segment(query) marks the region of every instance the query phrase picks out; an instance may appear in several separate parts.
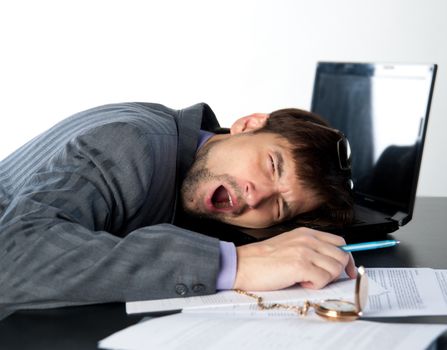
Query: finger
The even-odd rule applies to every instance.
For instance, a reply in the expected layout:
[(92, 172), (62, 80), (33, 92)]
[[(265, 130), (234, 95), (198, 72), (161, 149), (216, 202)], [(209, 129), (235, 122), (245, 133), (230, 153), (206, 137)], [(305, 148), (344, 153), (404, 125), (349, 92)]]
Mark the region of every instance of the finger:
[(336, 260), (341, 264), (342, 264), (343, 268), (349, 263), (350, 255), (349, 253), (345, 252), (337, 246), (332, 244), (325, 241), (320, 240), (316, 237), (307, 235), (308, 236), (303, 236), (299, 238), (299, 244), (304, 245), (309, 248), (322, 255), (326, 256), (331, 257)]
[(303, 274), (299, 280), (298, 283), (305, 288), (318, 289), (322, 288), (332, 281), (332, 277), (330, 273), (324, 269), (320, 267), (313, 264), (310, 264), (303, 273)]
[(330, 282), (339, 278), (342, 273), (345, 269), (345, 264), (344, 264), (337, 260), (329, 256), (321, 255), (320, 255), (313, 260), (313, 264), (318, 267), (325, 270), (326, 271), (330, 274)]
[(332, 279), (338, 278), (345, 269), (350, 260), (350, 254), (345, 252), (335, 245), (320, 240), (312, 235), (303, 235), (294, 242), (297, 247), (296, 254), (299, 254), (299, 260), (306, 262), (306, 265), (310, 263), (322, 268), (329, 272), (331, 275)]
[[(320, 273), (316, 277), (316, 282), (321, 282), (316, 284), (321, 286), (322, 282), (320, 281), (321, 277), (321, 271), (325, 271), (324, 276), (323, 284), (326, 284), (338, 278), (344, 270), (346, 265), (330, 256), (323, 255), (313, 250), (309, 249), (304, 256), (300, 257), (301, 259), (305, 259), (306, 263), (305, 265), (306, 267), (303, 271), (303, 275), (307, 278), (308, 281), (312, 281), (313, 277), (311, 275), (312, 267), (317, 269), (316, 273), (320, 268)], [(306, 279), (302, 280), (306, 281)]]
[(304, 288), (311, 289), (319, 289), (317, 288), (316, 288), (314, 284), (311, 282), (303, 282), (299, 284)]
[(351, 254), (344, 251), (337, 246), (325, 242), (319, 241), (319, 242), (314, 248), (317, 252), (323, 255), (331, 257), (337, 260), (338, 261), (345, 267), (349, 264), (350, 260), (354, 260), (353, 259)]

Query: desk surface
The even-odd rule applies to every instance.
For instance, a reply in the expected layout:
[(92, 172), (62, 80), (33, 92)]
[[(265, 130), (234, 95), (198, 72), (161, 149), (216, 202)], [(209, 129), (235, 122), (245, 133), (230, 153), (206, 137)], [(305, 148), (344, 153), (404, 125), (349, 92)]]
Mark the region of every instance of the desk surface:
[[(12, 315), (0, 322), (0, 349), (43, 349), (47, 350), (56, 349), (96, 349), (98, 341), (115, 332), (139, 321), (142, 317), (134, 316), (126, 316), (124, 304), (117, 303), (36, 311), (22, 311)], [(447, 212), (447, 198), (422, 198), (417, 199), (413, 220), (404, 227), (393, 233), (393, 237), (401, 241), (399, 247), (380, 250), (354, 253), (356, 264), (368, 267), (427, 267), (447, 269), (447, 233), (445, 228), (444, 219)], [(379, 319), (385, 322), (447, 323), (447, 316), (437, 317), (422, 317)], [(438, 342), (439, 348), (447, 349), (447, 333)]]

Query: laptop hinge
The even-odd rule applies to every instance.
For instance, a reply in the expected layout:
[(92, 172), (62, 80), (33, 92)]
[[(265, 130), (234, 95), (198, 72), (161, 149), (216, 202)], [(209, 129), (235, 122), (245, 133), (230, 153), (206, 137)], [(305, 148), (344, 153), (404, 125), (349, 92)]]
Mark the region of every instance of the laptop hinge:
[(408, 215), (409, 214), (399, 211), (395, 213), (391, 219), (398, 222), (399, 226), (402, 226), (404, 221)]

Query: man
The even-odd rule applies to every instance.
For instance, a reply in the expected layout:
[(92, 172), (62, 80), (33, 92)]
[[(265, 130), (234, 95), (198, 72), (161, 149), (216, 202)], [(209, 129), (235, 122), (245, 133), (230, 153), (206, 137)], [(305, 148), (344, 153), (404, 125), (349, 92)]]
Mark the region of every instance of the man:
[(340, 134), (327, 126), (316, 116), (299, 110), (283, 110), (270, 114), (255, 114), (238, 120), (227, 134), (208, 133), (218, 129), (217, 119), (207, 104), (198, 104), (182, 110), (174, 110), (157, 104), (141, 103), (125, 103), (99, 107), (79, 113), (63, 121), (28, 143), (0, 163), (0, 304), (3, 315), (18, 309), (54, 307), (81, 304), (201, 295), (213, 293), (218, 289), (273, 290), (299, 283), (306, 287), (320, 288), (338, 277), (344, 269), (353, 278), (355, 273), (352, 257), (337, 247), (346, 243), (340, 237), (302, 227), (265, 241), (238, 247), (175, 225), (186, 213), (201, 218), (209, 218), (240, 227), (266, 227), (304, 215), (305, 220), (316, 216), (339, 223), (349, 219), (351, 208), (348, 185), (349, 171), (345, 166)]

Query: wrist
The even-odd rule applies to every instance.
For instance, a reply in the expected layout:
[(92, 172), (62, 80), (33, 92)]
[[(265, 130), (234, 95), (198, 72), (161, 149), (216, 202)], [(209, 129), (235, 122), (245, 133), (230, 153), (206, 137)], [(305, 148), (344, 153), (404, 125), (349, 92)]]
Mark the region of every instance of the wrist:
[(236, 248), (237, 259), (236, 274), (235, 279), (233, 287), (235, 289), (243, 289), (247, 288), (247, 282), (250, 277), (250, 269), (248, 265), (250, 264), (250, 260), (255, 257), (259, 254), (259, 250), (256, 244), (249, 244), (237, 247)]

